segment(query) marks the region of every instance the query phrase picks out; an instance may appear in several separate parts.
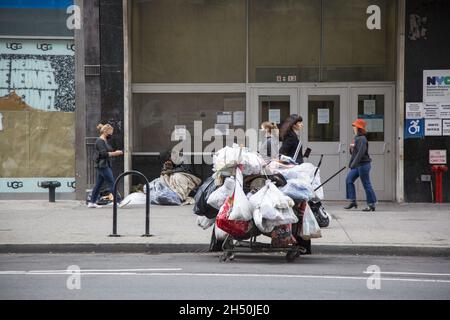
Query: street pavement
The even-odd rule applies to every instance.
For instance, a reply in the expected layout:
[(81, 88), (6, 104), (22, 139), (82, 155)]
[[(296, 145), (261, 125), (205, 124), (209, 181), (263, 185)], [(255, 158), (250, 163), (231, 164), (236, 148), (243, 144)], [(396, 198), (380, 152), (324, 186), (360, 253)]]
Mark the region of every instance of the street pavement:
[[(58, 201), (54, 203), (40, 200), (17, 201), (0, 200), (0, 252), (6, 253), (87, 252), (206, 252), (209, 245), (212, 229), (203, 230), (196, 225), (196, 216), (192, 212), (192, 205), (184, 206), (151, 206), (150, 217), (150, 233), (154, 236), (146, 238), (141, 236), (145, 231), (145, 206), (118, 209), (118, 232), (122, 237), (107, 237), (112, 231), (112, 207), (94, 209), (88, 208), (80, 201)], [(450, 204), (408, 204), (380, 203), (375, 213), (364, 213), (360, 210), (347, 211), (343, 209), (344, 202), (325, 202), (325, 206), (333, 218), (329, 227), (322, 229), (322, 238), (312, 240), (313, 253), (425, 255), (450, 257)]]
[(289, 264), (281, 254), (240, 254), (231, 262), (219, 262), (218, 253), (190, 253), (181, 254), (0, 254), (0, 299), (102, 299), (213, 300), (262, 300), (353, 299), (357, 300), (398, 299), (404, 300), (415, 299), (450, 299), (450, 259), (443, 257), (356, 256), (346, 255), (320, 255), (303, 256)]

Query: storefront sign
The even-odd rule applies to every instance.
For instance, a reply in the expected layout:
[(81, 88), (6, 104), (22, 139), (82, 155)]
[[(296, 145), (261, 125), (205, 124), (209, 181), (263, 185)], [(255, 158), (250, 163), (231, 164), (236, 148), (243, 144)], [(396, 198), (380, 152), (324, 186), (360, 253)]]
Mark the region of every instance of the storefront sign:
[(442, 134), (442, 120), (440, 119), (425, 119), (425, 136), (441, 136)]
[(450, 102), (450, 70), (423, 70), (423, 102)]
[(429, 150), (429, 164), (447, 164), (446, 153), (447, 150)]
[(424, 118), (432, 119), (436, 119), (439, 118), (439, 104), (437, 103), (424, 103), (423, 108), (423, 112)]
[(422, 138), (424, 135), (424, 119), (409, 119), (405, 121), (405, 128), (404, 137), (405, 139), (412, 138)]
[(442, 122), (443, 120), (442, 128), (442, 132), (443, 136), (450, 136), (450, 119), (443, 119)]
[(318, 110), (317, 108), (318, 118), (318, 124), (329, 124), (329, 111), (331, 111), (327, 108), (322, 108), (324, 109), (319, 108)]
[(421, 103), (406, 103), (406, 107), (405, 118), (408, 119), (415, 119), (422, 118), (423, 116), (423, 104)]
[(44, 181), (56, 181), (60, 182), (61, 186), (55, 189), (57, 193), (66, 193), (75, 191), (75, 177), (69, 177), (66, 178), (62, 177), (42, 177), (32, 178), (13, 177), (9, 178), (0, 178), (0, 193), (16, 193), (20, 192), (33, 193), (49, 193), (48, 189), (40, 187), (41, 183)]

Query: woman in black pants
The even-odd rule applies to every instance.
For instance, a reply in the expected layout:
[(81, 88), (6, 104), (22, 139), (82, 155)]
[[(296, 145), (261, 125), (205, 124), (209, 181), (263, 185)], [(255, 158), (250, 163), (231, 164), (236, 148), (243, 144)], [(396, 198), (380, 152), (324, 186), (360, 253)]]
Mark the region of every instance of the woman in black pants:
[[(113, 151), (113, 149), (108, 142), (108, 139), (110, 139), (113, 133), (114, 129), (110, 124), (100, 124), (96, 127), (100, 132), (100, 136), (96, 139), (95, 146), (96, 153), (95, 166), (97, 173), (97, 177), (95, 186), (92, 192), (91, 198), (88, 204), (88, 208), (96, 208), (102, 206), (97, 205), (96, 202), (99, 195), (100, 189), (103, 183), (106, 182), (109, 190), (112, 195), (113, 193), (114, 179), (112, 169), (111, 158), (123, 155), (123, 152), (120, 150)], [(118, 196), (118, 202), (120, 200)]]

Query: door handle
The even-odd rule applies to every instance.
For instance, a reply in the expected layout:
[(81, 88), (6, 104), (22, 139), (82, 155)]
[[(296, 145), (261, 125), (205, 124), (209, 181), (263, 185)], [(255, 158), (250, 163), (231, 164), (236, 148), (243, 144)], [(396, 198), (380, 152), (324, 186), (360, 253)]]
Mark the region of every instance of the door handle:
[[(388, 143), (385, 142), (383, 145), (383, 149), (382, 153), (385, 154), (386, 150), (386, 147)], [(388, 151), (389, 153), (389, 150)]]
[[(345, 143), (339, 143), (338, 150), (337, 152), (340, 153), (343, 145), (344, 147), (345, 145)], [(345, 153), (345, 149), (341, 152), (344, 153)]]

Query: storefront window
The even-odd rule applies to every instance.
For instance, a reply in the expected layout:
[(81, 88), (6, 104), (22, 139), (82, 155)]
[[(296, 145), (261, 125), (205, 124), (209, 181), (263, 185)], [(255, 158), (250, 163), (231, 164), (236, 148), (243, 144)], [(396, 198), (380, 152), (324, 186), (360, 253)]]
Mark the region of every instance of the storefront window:
[(133, 82), (138, 83), (242, 83), (246, 81), (245, 63), (246, 59), (246, 2), (242, 0), (133, 0), (132, 5), (132, 18)]
[[(394, 71), (395, 67), (395, 1), (391, 0), (323, 0), (323, 65), (321, 77), (321, 81), (395, 81)], [(369, 29), (366, 24), (370, 14), (366, 14), (367, 8), (373, 4), (380, 8), (380, 29)]]
[(320, 34), (320, 26), (321, 8), (320, 1), (314, 0), (249, 0), (249, 34), (250, 64), (249, 68), (250, 82), (303, 82), (319, 80)]
[(57, 192), (74, 192), (75, 152), (74, 148), (75, 134), (75, 109), (74, 44), (72, 40), (43, 40), (1, 39), (0, 44), (0, 193), (39, 192), (49, 192), (38, 185), (44, 180), (57, 180), (62, 184)]
[[(182, 140), (191, 137), (191, 151), (194, 152), (194, 140), (199, 138), (200, 153), (212, 141), (220, 139), (225, 146), (227, 135), (231, 135), (231, 129), (245, 129), (245, 117), (246, 103), (245, 94), (196, 94), (133, 94), (133, 102), (133, 152), (164, 152), (170, 150)], [(213, 136), (203, 139), (203, 135), (209, 129), (213, 129)]]

